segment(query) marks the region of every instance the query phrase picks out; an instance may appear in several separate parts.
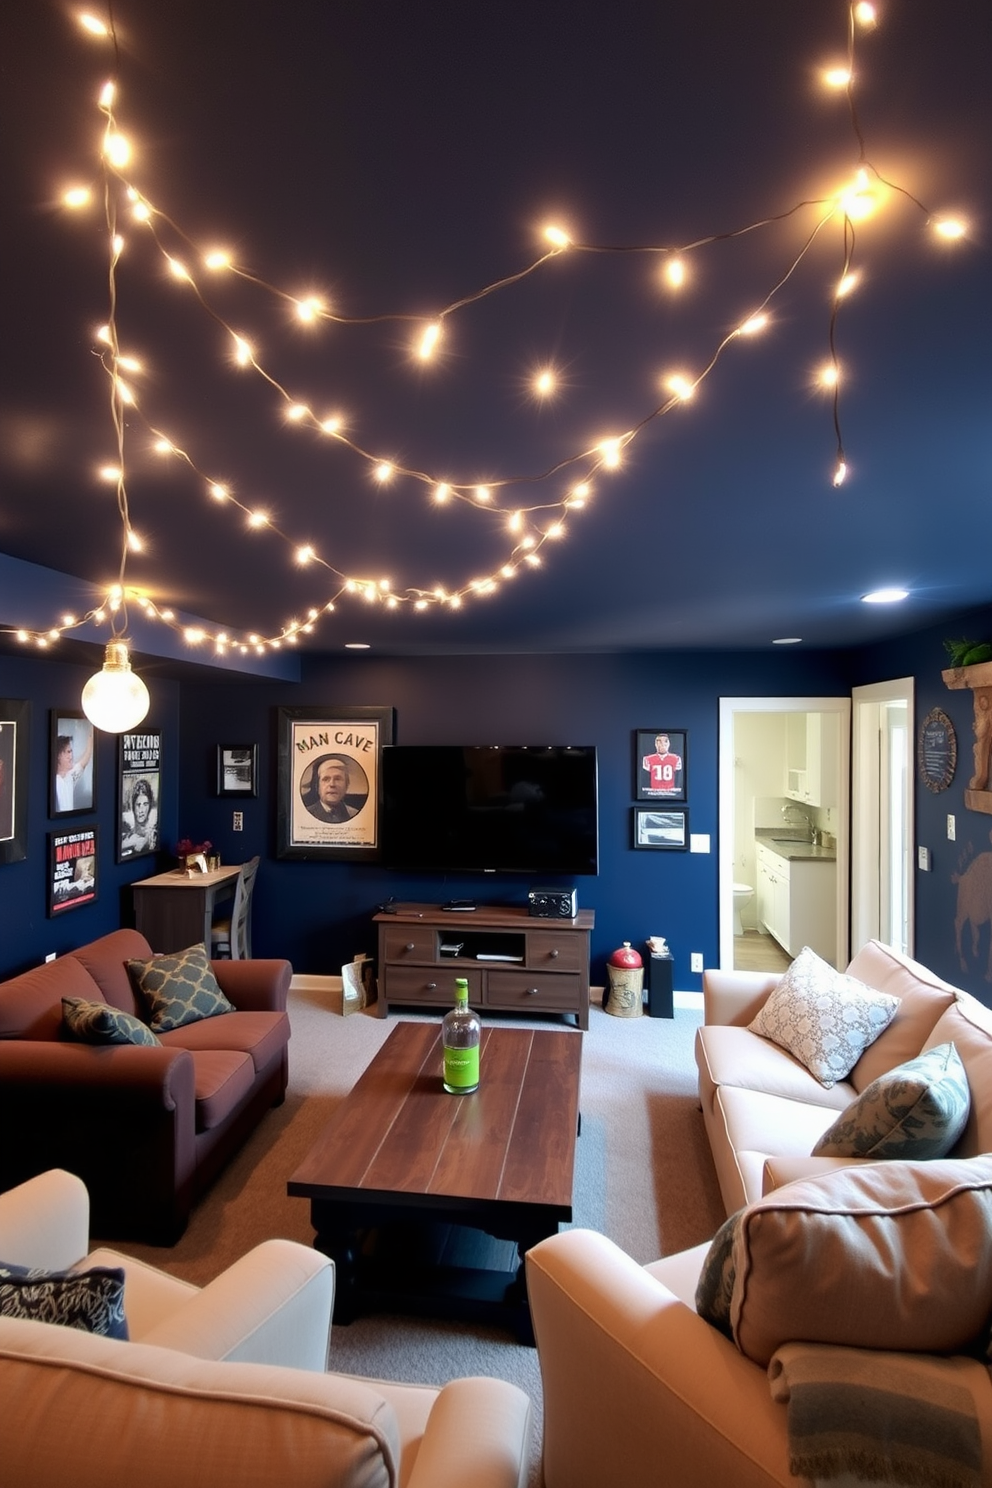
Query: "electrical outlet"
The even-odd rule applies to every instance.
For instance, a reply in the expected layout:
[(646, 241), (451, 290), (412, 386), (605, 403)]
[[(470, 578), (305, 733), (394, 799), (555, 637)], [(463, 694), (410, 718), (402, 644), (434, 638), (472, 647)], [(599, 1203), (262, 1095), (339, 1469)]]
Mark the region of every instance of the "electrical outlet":
[(233, 812), (233, 820), (232, 827), (234, 831), (243, 831), (243, 812), (237, 810)]
[(947, 814), (947, 839), (950, 841), (956, 841), (956, 820), (954, 814)]
[(47, 954), (44, 959), (45, 959), (45, 963), (53, 962), (56, 959), (57, 953), (53, 952)]
[(690, 968), (692, 972), (702, 973), (704, 967), (704, 962), (703, 953), (691, 953), (690, 958)]

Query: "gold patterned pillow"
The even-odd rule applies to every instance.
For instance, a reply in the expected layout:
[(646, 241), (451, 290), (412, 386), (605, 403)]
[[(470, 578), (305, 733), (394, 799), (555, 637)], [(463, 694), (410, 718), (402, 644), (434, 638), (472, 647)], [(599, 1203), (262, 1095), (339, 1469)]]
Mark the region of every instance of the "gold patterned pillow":
[(832, 968), (810, 948), (804, 946), (748, 1027), (792, 1053), (826, 1089), (847, 1076), (864, 1051), (886, 1028), (898, 1009), (899, 1000)]
[(97, 1003), (78, 997), (62, 998), (63, 1024), (71, 1037), (77, 1041), (94, 1044), (124, 1044), (158, 1046), (160, 1042), (150, 1028), (136, 1017), (105, 1003)]
[(144, 1001), (150, 1015), (150, 1029), (156, 1033), (166, 1032), (187, 1024), (236, 1010), (233, 1005), (223, 994), (210, 965), (204, 945), (199, 944), (173, 954), (156, 956), (149, 959), (129, 959), (127, 969), (137, 993)]

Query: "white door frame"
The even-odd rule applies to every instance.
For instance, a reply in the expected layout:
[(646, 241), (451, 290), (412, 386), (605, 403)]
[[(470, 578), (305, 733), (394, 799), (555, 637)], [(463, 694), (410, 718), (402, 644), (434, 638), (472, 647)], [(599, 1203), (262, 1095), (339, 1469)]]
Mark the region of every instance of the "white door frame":
[(734, 795), (735, 784), (734, 715), (739, 712), (780, 713), (837, 713), (840, 717), (838, 756), (838, 809), (836, 895), (836, 966), (841, 969), (848, 964), (850, 943), (849, 888), (851, 699), (846, 697), (730, 697), (719, 699), (719, 953), (721, 969), (733, 969)]
[[(910, 676), (852, 689), (852, 822), (851, 845), (851, 939), (855, 951), (880, 933), (879, 894), (884, 865), (880, 867), (883, 845), (881, 828), (882, 810), (879, 755), (880, 715), (885, 703), (905, 700), (908, 712), (905, 815), (906, 842), (914, 842), (913, 746), (914, 678)], [(914, 944), (914, 874), (910, 871), (908, 878), (907, 931), (911, 955)]]

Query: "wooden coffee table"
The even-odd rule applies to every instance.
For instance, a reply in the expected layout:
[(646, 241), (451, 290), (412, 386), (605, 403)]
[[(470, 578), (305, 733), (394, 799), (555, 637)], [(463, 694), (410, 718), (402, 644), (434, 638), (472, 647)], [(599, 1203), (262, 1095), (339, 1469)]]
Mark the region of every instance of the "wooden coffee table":
[(522, 1342), (533, 1343), (523, 1264), (524, 1251), (571, 1219), (582, 1036), (578, 1030), (483, 1027), (480, 1089), (467, 1096), (450, 1096), (442, 1090), (440, 1024), (400, 1020), (288, 1183), (288, 1194), (309, 1198), (316, 1245), (336, 1262), (334, 1322), (349, 1322), (363, 1311), (394, 1310), (501, 1321), (512, 1327)]

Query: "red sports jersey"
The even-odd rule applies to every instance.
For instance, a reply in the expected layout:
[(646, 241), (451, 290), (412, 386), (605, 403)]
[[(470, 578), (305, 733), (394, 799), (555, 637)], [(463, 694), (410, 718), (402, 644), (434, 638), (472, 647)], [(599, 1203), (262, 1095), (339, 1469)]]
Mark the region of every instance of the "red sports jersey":
[(682, 758), (670, 752), (664, 755), (652, 754), (644, 758), (643, 765), (649, 776), (649, 789), (670, 792), (676, 789), (676, 777), (682, 770)]

